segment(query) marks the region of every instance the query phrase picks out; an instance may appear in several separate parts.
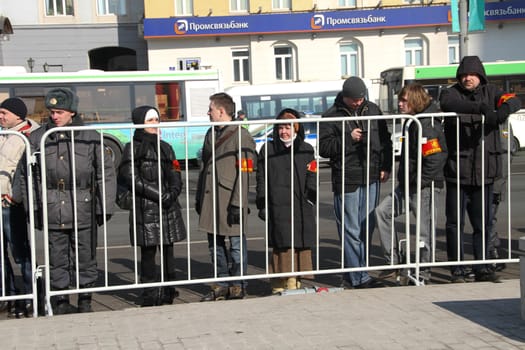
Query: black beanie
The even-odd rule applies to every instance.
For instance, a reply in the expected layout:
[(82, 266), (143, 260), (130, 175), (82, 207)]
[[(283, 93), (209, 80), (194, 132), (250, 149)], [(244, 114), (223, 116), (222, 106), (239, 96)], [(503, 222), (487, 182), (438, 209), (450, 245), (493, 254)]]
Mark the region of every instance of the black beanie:
[(361, 78), (355, 77), (350, 77), (344, 82), (342, 92), (343, 97), (353, 98), (354, 99), (365, 98), (367, 93), (367, 89), (365, 84)]
[(19, 98), (13, 97), (15, 98), (9, 98), (3, 101), (0, 107), (1, 108), (8, 110), (19, 117), (23, 120), (26, 118), (27, 114), (27, 108), (24, 102)]
[(160, 119), (160, 114), (156, 107), (146, 105), (144, 106), (140, 106), (135, 108), (132, 112), (132, 120), (134, 124), (144, 124), (145, 118), (146, 120), (146, 115), (149, 111), (153, 110), (155, 111), (158, 118)]

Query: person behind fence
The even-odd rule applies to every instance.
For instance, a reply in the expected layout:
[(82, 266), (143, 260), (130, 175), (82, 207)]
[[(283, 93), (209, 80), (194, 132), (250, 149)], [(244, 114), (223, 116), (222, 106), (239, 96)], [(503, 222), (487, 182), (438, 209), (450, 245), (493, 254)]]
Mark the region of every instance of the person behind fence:
[[(433, 192), (432, 184), (437, 194), (444, 186), (443, 168), (447, 158), (447, 147), (443, 130), (441, 120), (427, 115), (417, 117), (421, 124), (422, 142), (418, 143), (419, 128), (417, 124), (410, 119), (406, 119), (403, 126), (404, 133), (407, 133), (409, 145), (408, 154), (403, 146), (398, 171), (398, 184), (393, 193), (388, 194), (381, 202), (375, 210), (378, 230), (386, 264), (396, 265), (403, 262), (399, 245), (399, 237), (395, 226), (392, 232), (392, 219), (405, 213), (405, 195), (408, 189), (410, 211), (416, 215), (419, 211), (420, 225), (420, 262), (425, 263), (431, 262), (432, 245), (432, 232), (436, 222), (432, 215), (432, 205), (435, 201), (436, 197)], [(398, 95), (398, 107), (400, 113), (414, 115), (422, 113), (436, 113), (440, 111), (422, 85), (418, 83), (413, 83), (403, 87)], [(420, 205), (418, 209), (417, 196), (417, 164), (421, 161)], [(379, 277), (385, 279), (399, 276), (399, 270), (395, 269), (381, 271)], [(424, 282), (429, 282), (431, 274), (429, 266), (421, 269), (420, 276)], [(405, 163), (408, 158), (408, 171), (405, 173)], [(421, 149), (421, 159), (419, 159), (419, 149)], [(410, 239), (408, 234), (405, 239)]]
[[(245, 231), (247, 222), (249, 174), (253, 172), (256, 159), (256, 150), (254, 140), (245, 128), (226, 124), (234, 118), (235, 105), (231, 97), (225, 93), (218, 93), (210, 96), (208, 115), (211, 122), (223, 122), (224, 124), (211, 127), (206, 134), (203, 146), (202, 159), (203, 167), (199, 174), (196, 196), (195, 208), (199, 216), (199, 228), (207, 233), (208, 243), (211, 259), (218, 277), (240, 276), (247, 274), (247, 249)], [(229, 282), (217, 282), (211, 285), (211, 291), (202, 297), (201, 301), (210, 301), (226, 299), (239, 299), (245, 296), (246, 281), (238, 280)], [(225, 237), (229, 238), (230, 248), (229, 255), (226, 246)]]
[[(157, 251), (161, 251), (163, 262), (163, 281), (175, 281), (175, 261), (173, 244), (186, 238), (186, 232), (178, 197), (182, 189), (181, 169), (173, 150), (167, 142), (159, 139), (160, 129), (156, 128), (135, 129), (133, 136), (133, 148), (130, 142), (124, 146), (123, 156), (118, 173), (118, 185), (126, 188), (131, 193), (135, 190), (134, 205), (130, 206), (129, 220), (131, 244), (140, 246), (141, 257), (140, 270), (140, 277), (141, 283), (151, 283), (159, 281), (155, 259)], [(150, 306), (166, 304), (172, 304), (177, 293), (174, 287), (150, 288), (143, 289), (141, 306)], [(153, 106), (139, 106), (132, 111), (132, 119), (134, 124), (158, 124), (160, 120), (159, 111)], [(160, 175), (158, 168), (160, 160)]]
[[(474, 260), (488, 259), (488, 240), (492, 222), (493, 185), (495, 180), (502, 176), (502, 148), (499, 136), (499, 125), (505, 122), (509, 114), (521, 109), (521, 101), (513, 94), (507, 94), (488, 82), (483, 64), (477, 56), (466, 56), (461, 60), (456, 73), (457, 84), (443, 90), (440, 97), (440, 104), (443, 112), (454, 112), (462, 114), (457, 118), (445, 118), (444, 127), (449, 153), (445, 169), (446, 187), (446, 222), (447, 252), (449, 261), (464, 261), (464, 235), (465, 211), (468, 215), (473, 229), (472, 239)], [(499, 281), (495, 271), (486, 264), (474, 264), (473, 269), (476, 281)], [(465, 282), (466, 272), (464, 265), (453, 265), (451, 269), (451, 282)], [(459, 196), (459, 209), (457, 204)], [(459, 134), (459, 140), (455, 139)]]
[[(367, 244), (366, 237), (368, 231), (370, 240), (375, 227), (374, 210), (378, 201), (381, 183), (387, 180), (391, 171), (392, 161), (392, 143), (385, 120), (358, 120), (351, 118), (345, 120), (320, 124), (319, 152), (321, 157), (330, 158), (332, 185), (334, 196), (334, 208), (339, 234), (344, 243), (344, 267), (366, 267)], [(333, 105), (324, 113), (322, 117), (363, 117), (381, 115), (382, 113), (378, 106), (366, 100), (367, 88), (363, 80), (357, 77), (351, 77), (345, 80), (342, 90), (337, 96)], [(378, 287), (380, 283), (369, 275), (367, 271), (356, 271), (343, 275), (343, 285), (350, 283), (354, 288)]]
[[(41, 170), (41, 163), (35, 167), (34, 177), (36, 216), (42, 216), (43, 205), (47, 207), (47, 218), (49, 247), (49, 268), (51, 289), (55, 291), (65, 291), (71, 287), (89, 288), (94, 287), (98, 275), (96, 258), (97, 234), (97, 227), (107, 223), (113, 213), (116, 190), (116, 179), (114, 167), (109, 151), (101, 147), (101, 138), (99, 133), (93, 130), (69, 131), (57, 131), (46, 137), (44, 149), (40, 150), (40, 143), (44, 133), (56, 127), (77, 126), (85, 125), (78, 113), (78, 98), (75, 93), (66, 88), (53, 88), (45, 95), (45, 105), (49, 112), (49, 120), (30, 134), (29, 139), (33, 152), (40, 160), (40, 151), (45, 155), (46, 168)], [(92, 312), (91, 293), (81, 292), (78, 296), (78, 308), (71, 305), (68, 293), (54, 296), (52, 300), (53, 313)], [(21, 175), (21, 186), (27, 190), (26, 177)], [(48, 202), (42, 203), (42, 191), (46, 191)], [(42, 171), (46, 171), (46, 183), (42, 183)], [(79, 286), (76, 285), (77, 262)]]
[[(9, 257), (8, 249), (4, 249), (4, 258), (5, 276), (8, 281), (7, 285), (9, 294), (32, 294), (32, 268), (30, 246), (27, 227), (25, 210), (20, 198), (16, 198), (13, 192), (15, 176), (18, 164), (25, 151), (25, 143), (21, 136), (4, 134), (0, 138), (0, 190), (2, 201), (2, 224), (4, 240), (8, 245), (14, 261), (19, 265), (23, 282), (23, 288), (16, 288), (15, 283), (15, 278)], [(15, 97), (4, 100), (0, 105), (0, 125), (3, 131), (15, 131), (27, 136), (39, 126), (36, 122), (27, 118), (27, 108), (22, 99)], [(32, 315), (32, 299), (17, 300), (7, 316), (19, 318)]]
[[(259, 218), (268, 222), (268, 245), (273, 248), (270, 266), (271, 273), (291, 272), (293, 260), (293, 272), (300, 271), (312, 271), (312, 248), (316, 244), (315, 214), (314, 207), (316, 200), (316, 181), (317, 165), (314, 155), (314, 148), (303, 140), (305, 136), (303, 125), (299, 123), (291, 124), (275, 124), (272, 139), (262, 146), (258, 156), (257, 169), (256, 203), (259, 211)], [(271, 278), (273, 294), (289, 289), (295, 289), (300, 288), (301, 284), (300, 278), (314, 278), (310, 273), (299, 277), (277, 278)], [(292, 120), (301, 118), (299, 113), (292, 109), (285, 109), (277, 115), (277, 120), (288, 119)], [(293, 242), (292, 239), (292, 217), (293, 219)]]

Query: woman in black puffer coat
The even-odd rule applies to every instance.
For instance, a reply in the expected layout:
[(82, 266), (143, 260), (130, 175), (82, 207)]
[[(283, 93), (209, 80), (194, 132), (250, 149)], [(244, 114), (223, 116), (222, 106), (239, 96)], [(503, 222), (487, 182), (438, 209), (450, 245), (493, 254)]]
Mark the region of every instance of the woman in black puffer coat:
[[(132, 191), (134, 181), (134, 205), (131, 209), (129, 218), (131, 244), (141, 246), (141, 269), (140, 274), (142, 283), (151, 283), (159, 280), (155, 259), (156, 252), (162, 247), (162, 251), (164, 262), (163, 276), (165, 281), (175, 280), (175, 261), (173, 249), (173, 243), (186, 239), (186, 233), (178, 197), (182, 188), (180, 169), (173, 150), (169, 144), (159, 139), (159, 128), (154, 128), (135, 129), (133, 137), (133, 144), (129, 143), (124, 147), (123, 157), (119, 170), (118, 183)], [(144, 288), (142, 306), (150, 306), (162, 304), (171, 304), (176, 295), (175, 287), (166, 287), (162, 288)], [(134, 124), (158, 124), (160, 120), (159, 112), (156, 108), (149, 106), (141, 106), (132, 111), (132, 117)], [(160, 140), (160, 163), (161, 171), (159, 179), (158, 166), (159, 158), (158, 154)], [(135, 157), (132, 163), (132, 150)], [(162, 223), (162, 240), (161, 237), (161, 221)], [(162, 205), (162, 221), (160, 213)], [(162, 185), (159, 190), (159, 180)]]

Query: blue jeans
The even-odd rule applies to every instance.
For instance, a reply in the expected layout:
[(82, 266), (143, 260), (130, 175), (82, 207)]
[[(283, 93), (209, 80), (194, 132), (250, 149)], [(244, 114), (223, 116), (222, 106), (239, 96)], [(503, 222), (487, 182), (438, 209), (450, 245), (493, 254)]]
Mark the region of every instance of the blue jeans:
[[(220, 235), (216, 235), (217, 278), (218, 277), (241, 276), (241, 237), (242, 239), (242, 257), (243, 275), (246, 275), (248, 266), (247, 259), (247, 248), (245, 235), (239, 236), (229, 236), (230, 246), (230, 250), (227, 249), (225, 240), (226, 236)], [(212, 264), (215, 264), (214, 243), (214, 234), (208, 232), (208, 243)], [(214, 283), (217, 285), (225, 287), (230, 286), (239, 286), (246, 288), (248, 282), (240, 280), (242, 281), (222, 282)]]
[[(354, 193), (344, 193), (344, 267), (362, 267), (366, 266), (366, 257), (367, 253), (366, 248), (366, 225), (368, 217), (368, 229), (370, 241), (375, 227), (375, 219), (374, 210), (377, 204), (379, 196), (379, 182), (369, 183), (368, 192), (366, 186), (359, 186)], [(358, 272), (350, 272), (345, 278), (355, 286), (368, 282), (371, 278), (366, 270)], [(338, 232), (341, 240), (342, 204), (342, 198), (341, 193), (334, 193), (334, 206)], [(366, 208), (367, 192), (369, 197), (368, 209)]]
[[(2, 214), (4, 237), (5, 241), (9, 246), (14, 261), (19, 264), (23, 280), (24, 286), (23, 294), (32, 292), (32, 267), (29, 243), (27, 231), (26, 216), (23, 206), (2, 207)], [(16, 290), (14, 282), (14, 275), (10, 263), (6, 268), (6, 278), (9, 279), (8, 284), (10, 293), (16, 294)], [(7, 258), (7, 251), (4, 252)]]

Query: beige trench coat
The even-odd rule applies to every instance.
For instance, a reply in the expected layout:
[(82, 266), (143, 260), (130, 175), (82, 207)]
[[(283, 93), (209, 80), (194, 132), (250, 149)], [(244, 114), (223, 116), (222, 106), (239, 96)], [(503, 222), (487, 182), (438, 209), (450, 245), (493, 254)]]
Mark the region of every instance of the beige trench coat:
[[(255, 171), (257, 157), (254, 140), (245, 128), (234, 126), (225, 126), (218, 137), (212, 138), (214, 129), (210, 128), (207, 133), (204, 142), (202, 156), (203, 168), (200, 172), (196, 197), (196, 201), (200, 208), (199, 229), (205, 232), (228, 236), (241, 234), (240, 225), (227, 225), (228, 208), (232, 206), (243, 207), (242, 214), (243, 231), (246, 226), (248, 211), (248, 196), (249, 174)], [(239, 153), (239, 132), (241, 136), (241, 149)], [(212, 153), (212, 144), (215, 144), (215, 154)], [(215, 167), (215, 183), (213, 179), (213, 167)], [(215, 198), (215, 216), (213, 205)]]

